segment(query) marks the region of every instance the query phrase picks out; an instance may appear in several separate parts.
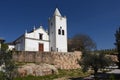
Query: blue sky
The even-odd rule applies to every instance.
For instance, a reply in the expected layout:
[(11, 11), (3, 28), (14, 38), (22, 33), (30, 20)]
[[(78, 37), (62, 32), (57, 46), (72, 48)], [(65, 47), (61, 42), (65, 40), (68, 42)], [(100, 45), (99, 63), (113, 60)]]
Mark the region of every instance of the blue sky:
[(25, 32), (25, 30), (31, 31), (30, 30), (33, 28), (34, 24), (37, 28), (38, 27), (41, 25), (46, 29), (48, 28), (48, 18), (52, 16), (57, 5), (62, 15), (63, 15), (67, 16), (68, 26), (68, 37), (71, 37), (76, 34), (80, 33), (89, 35), (96, 43), (98, 49), (105, 49), (114, 48), (115, 39), (114, 35), (116, 30), (120, 25), (120, 0), (0, 0), (0, 37), (4, 38), (7, 41), (5, 42), (9, 42), (13, 41)]

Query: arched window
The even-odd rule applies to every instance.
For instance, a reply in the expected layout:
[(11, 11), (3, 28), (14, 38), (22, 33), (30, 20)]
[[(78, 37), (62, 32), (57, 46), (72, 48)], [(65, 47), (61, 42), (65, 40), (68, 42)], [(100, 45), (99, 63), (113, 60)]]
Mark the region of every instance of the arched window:
[(62, 30), (62, 35), (64, 35), (64, 30)]
[(61, 32), (61, 29), (58, 29), (58, 33), (60, 36)]

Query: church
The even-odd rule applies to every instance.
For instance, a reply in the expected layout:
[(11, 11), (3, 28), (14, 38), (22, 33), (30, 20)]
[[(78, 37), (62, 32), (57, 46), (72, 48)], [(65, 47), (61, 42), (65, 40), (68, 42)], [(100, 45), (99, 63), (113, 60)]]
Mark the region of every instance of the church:
[(40, 27), (36, 29), (34, 26), (34, 29), (32, 31), (28, 32), (27, 31), (22, 35), (14, 41), (15, 49), (17, 51), (34, 51), (49, 52), (53, 51), (54, 52), (67, 52), (67, 20), (66, 16), (62, 16), (58, 8), (56, 8), (54, 13), (52, 17), (48, 19), (48, 31), (44, 30), (43, 26), (40, 26)]

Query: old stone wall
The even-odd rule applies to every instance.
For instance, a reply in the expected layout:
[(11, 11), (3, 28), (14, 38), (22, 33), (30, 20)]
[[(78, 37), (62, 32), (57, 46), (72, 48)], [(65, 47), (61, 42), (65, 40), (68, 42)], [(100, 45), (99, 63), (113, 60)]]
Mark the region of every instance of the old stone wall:
[(118, 55), (106, 55), (111, 58), (113, 62), (119, 62), (117, 56)]
[(81, 52), (76, 52), (78, 51), (74, 52), (69, 52), (65, 53), (57, 52), (29, 52), (23, 51), (25, 52), (14, 52), (13, 57), (13, 59), (17, 62), (30, 62), (41, 63), (45, 63), (54, 65), (56, 68), (61, 69), (75, 69), (80, 68), (79, 63), (78, 65), (78, 60), (81, 59), (81, 54), (82, 56)]

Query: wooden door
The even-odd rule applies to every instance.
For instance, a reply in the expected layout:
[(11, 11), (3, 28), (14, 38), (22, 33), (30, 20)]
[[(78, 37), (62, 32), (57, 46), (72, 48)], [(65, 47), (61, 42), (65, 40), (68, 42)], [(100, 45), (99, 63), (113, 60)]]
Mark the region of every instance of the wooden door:
[(43, 44), (39, 44), (39, 51), (43, 52), (44, 50), (44, 45)]

